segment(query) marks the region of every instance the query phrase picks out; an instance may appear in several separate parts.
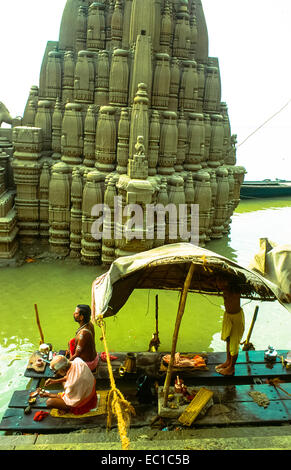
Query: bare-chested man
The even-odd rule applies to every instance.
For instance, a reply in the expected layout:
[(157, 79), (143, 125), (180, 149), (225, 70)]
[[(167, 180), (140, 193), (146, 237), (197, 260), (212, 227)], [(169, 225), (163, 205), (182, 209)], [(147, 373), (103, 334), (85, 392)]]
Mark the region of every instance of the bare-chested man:
[(225, 311), (223, 321), (221, 337), (222, 340), (226, 341), (227, 355), (226, 361), (215, 368), (217, 372), (222, 375), (229, 376), (234, 375), (235, 371), (235, 366), (237, 359), (239, 350), (239, 346), (244, 332), (245, 326), (244, 312), (243, 311), (240, 304), (240, 292), (233, 287), (224, 284), (223, 288)]
[(91, 316), (91, 310), (89, 306), (81, 304), (76, 307), (73, 315), (76, 322), (80, 325), (76, 333), (75, 337), (69, 343), (70, 358), (69, 356), (70, 361), (72, 361), (77, 357), (81, 358), (89, 367), (91, 371), (95, 370), (98, 364), (99, 356), (96, 351), (95, 342), (95, 334), (94, 327), (90, 320)]

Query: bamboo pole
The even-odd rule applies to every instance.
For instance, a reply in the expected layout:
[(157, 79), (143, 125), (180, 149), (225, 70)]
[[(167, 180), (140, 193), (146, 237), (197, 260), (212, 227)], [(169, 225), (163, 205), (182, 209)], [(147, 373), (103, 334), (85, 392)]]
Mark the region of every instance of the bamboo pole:
[(37, 304), (34, 304), (35, 311), (36, 315), (36, 319), (40, 335), (40, 344), (44, 343), (44, 337), (40, 323), (40, 321), (38, 311)]
[(250, 343), (250, 339), (258, 314), (259, 306), (256, 306), (253, 317), (248, 334), (246, 340), (242, 343), (243, 345), (243, 350), (246, 351), (251, 350), (249, 349), (254, 349), (254, 347), (252, 343)]
[(164, 387), (163, 392), (164, 390), (164, 407), (167, 407), (169, 390), (171, 380), (172, 372), (175, 356), (178, 335), (182, 318), (184, 313), (187, 295), (191, 282), (193, 275), (195, 264), (191, 263), (180, 297), (179, 306), (173, 336), (171, 354), (166, 376)]

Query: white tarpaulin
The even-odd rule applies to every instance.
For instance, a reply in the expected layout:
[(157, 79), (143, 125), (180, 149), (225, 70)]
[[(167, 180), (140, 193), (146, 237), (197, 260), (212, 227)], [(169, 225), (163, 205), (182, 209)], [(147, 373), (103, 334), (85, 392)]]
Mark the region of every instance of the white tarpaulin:
[(260, 250), (255, 256), (249, 267), (256, 272), (260, 273), (266, 279), (276, 285), (279, 290), (278, 298), (289, 311), (291, 311), (290, 302), (291, 304), (291, 244), (279, 245), (265, 238), (260, 238)]
[(182, 290), (191, 262), (195, 263), (195, 271), (188, 291), (222, 295), (221, 290), (216, 286), (215, 279), (223, 277), (239, 285), (242, 297), (260, 300), (275, 300), (279, 298), (280, 292), (276, 285), (266, 279), (259, 274), (211, 251), (201, 248), (189, 243), (177, 243), (160, 247), (133, 255), (121, 257), (115, 260), (108, 271), (94, 281), (92, 287), (92, 320), (96, 321), (100, 315), (108, 316), (116, 314), (125, 303), (134, 289), (159, 289)]

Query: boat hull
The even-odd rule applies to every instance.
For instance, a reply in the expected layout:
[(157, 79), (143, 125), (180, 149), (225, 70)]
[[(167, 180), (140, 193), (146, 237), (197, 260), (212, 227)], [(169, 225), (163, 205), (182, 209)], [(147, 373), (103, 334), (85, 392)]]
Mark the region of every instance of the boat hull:
[(273, 182), (275, 183), (255, 182), (246, 182), (241, 186), (240, 195), (241, 199), (266, 198), (271, 198), (291, 196), (291, 182), (281, 183)]

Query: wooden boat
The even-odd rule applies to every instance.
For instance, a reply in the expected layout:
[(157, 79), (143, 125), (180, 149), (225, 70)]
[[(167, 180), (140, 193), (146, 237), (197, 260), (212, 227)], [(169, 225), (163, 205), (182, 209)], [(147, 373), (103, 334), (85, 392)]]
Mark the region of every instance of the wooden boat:
[(291, 181), (281, 180), (274, 180), (267, 179), (260, 181), (246, 181), (241, 185), (240, 195), (241, 199), (267, 198), (273, 198), (280, 197), (291, 196)]
[[(135, 408), (137, 414), (132, 417), (131, 426), (149, 425), (156, 416), (157, 396), (146, 404), (139, 402), (137, 390), (141, 377), (149, 377), (153, 390), (163, 384), (166, 390), (167, 379), (177, 374), (184, 380), (188, 387), (206, 387), (213, 392), (214, 405), (223, 403), (230, 410), (230, 414), (207, 414), (196, 419), (195, 426), (235, 425), (266, 424), (276, 424), (284, 422), (291, 422), (291, 403), (287, 396), (291, 391), (291, 369), (287, 368), (281, 358), (286, 356), (289, 351), (279, 351), (275, 361), (270, 362), (265, 359), (264, 351), (240, 351), (234, 376), (226, 377), (217, 373), (215, 366), (225, 360), (225, 353), (211, 352), (203, 354), (207, 367), (177, 369), (173, 363), (165, 364), (163, 358), (170, 352), (149, 351), (132, 353), (136, 359), (135, 367), (131, 372), (120, 375), (120, 367), (125, 363), (127, 352), (110, 353), (117, 357), (110, 361), (113, 374), (119, 388)], [(125, 303), (135, 288), (144, 289), (153, 288), (158, 289), (177, 290), (181, 292), (177, 319), (181, 320), (183, 312), (181, 306), (186, 300), (185, 294), (189, 292), (217, 295), (222, 295), (215, 282), (216, 274), (240, 284), (242, 298), (270, 301), (276, 300), (276, 289), (264, 278), (255, 272), (249, 270), (228, 259), (210, 251), (187, 243), (179, 243), (161, 247), (131, 256), (123, 257), (113, 262), (108, 272), (95, 280), (92, 287), (93, 317), (97, 322), (106, 320), (106, 329), (110, 324), (110, 316), (115, 315)], [(34, 371), (30, 368), (26, 369), (25, 376), (31, 380), (29, 388), (14, 393), (0, 424), (0, 431), (40, 433), (63, 432), (106, 425), (106, 417), (103, 412), (99, 416), (71, 418), (57, 418), (49, 414), (42, 422), (34, 422), (33, 417), (35, 412), (45, 409), (45, 399), (39, 399), (32, 407), (32, 413), (27, 415), (23, 412), (27, 405), (30, 392), (43, 384), (45, 379), (51, 376), (51, 371), (47, 365), (43, 371)], [(100, 360), (95, 374), (99, 391), (108, 391), (110, 387), (107, 362)], [(252, 400), (248, 393), (255, 390), (268, 394), (269, 404), (268, 413)], [(175, 327), (170, 355), (174, 358), (176, 351), (176, 342), (179, 329)], [(274, 379), (284, 381), (284, 390), (269, 385)]]

